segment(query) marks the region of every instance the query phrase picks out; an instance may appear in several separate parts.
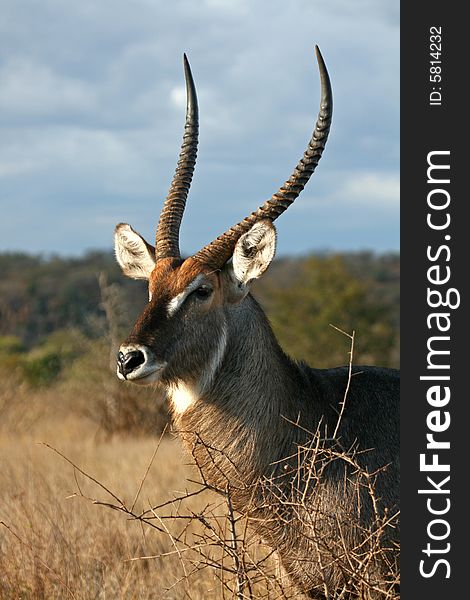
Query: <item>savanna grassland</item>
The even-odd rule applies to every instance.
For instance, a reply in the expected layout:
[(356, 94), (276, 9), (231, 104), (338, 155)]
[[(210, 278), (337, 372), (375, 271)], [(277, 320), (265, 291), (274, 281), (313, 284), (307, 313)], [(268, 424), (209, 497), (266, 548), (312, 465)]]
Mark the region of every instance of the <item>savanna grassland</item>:
[[(202, 488), (193, 482), (198, 477), (177, 441), (168, 434), (162, 437), (134, 429), (127, 433), (120, 430), (111, 434), (87, 416), (75, 391), (66, 380), (47, 389), (33, 390), (23, 382), (10, 380), (2, 390), (0, 401), (0, 451), (1, 461), (0, 484), (0, 596), (2, 600), (18, 599), (101, 598), (124, 599), (235, 598), (233, 558), (220, 540), (225, 539), (230, 546), (234, 538), (228, 530), (226, 504), (208, 489), (195, 496), (189, 496)], [(264, 560), (269, 551), (261, 546), (254, 548), (253, 556), (263, 557), (263, 571), (253, 579), (255, 597), (297, 597), (276, 589), (277, 566), (274, 560)], [(187, 495), (187, 499), (172, 502), (154, 512), (148, 509)], [(194, 516), (200, 514), (211, 530)], [(239, 537), (250, 544), (244, 530)], [(135, 519), (145, 511), (145, 522)], [(162, 421), (155, 419), (155, 430), (160, 428)], [(125, 506), (127, 512), (115, 510)], [(156, 414), (149, 410), (150, 420)]]
[[(71, 466), (48, 448), (37, 443), (45, 440), (75, 461), (112, 489), (118, 490), (124, 501), (133, 501), (155, 446), (155, 439), (149, 436), (134, 438), (117, 436), (110, 440), (97, 439), (83, 420), (69, 419), (59, 424), (44, 423), (24, 434), (13, 436), (1, 433), (0, 450), (2, 458), (0, 519), (3, 523), (0, 538), (0, 595), (1, 599), (38, 598), (184, 598), (188, 582), (172, 587), (185, 574), (177, 554), (158, 559), (128, 561), (141, 556), (150, 556), (174, 550), (169, 539), (110, 509), (97, 505), (76, 495), (79, 491), (93, 499), (110, 500), (109, 494), (76, 473)], [(186, 472), (176, 443), (166, 439), (160, 448), (157, 462), (147, 478), (136, 506), (137, 510), (171, 497), (171, 491), (185, 485)], [(207, 574), (205, 581), (191, 580), (191, 598), (216, 598), (220, 596), (214, 588), (216, 581)]]
[[(126, 559), (147, 554), (154, 554), (161, 549), (161, 541), (147, 539), (136, 522), (131, 523), (122, 516), (74, 495), (80, 490), (91, 498), (111, 498), (98, 486), (86, 481), (63, 459), (41, 443), (45, 442), (55, 447), (126, 498), (134, 497), (156, 443), (156, 437), (115, 435), (109, 438), (91, 421), (71, 407), (72, 397), (64, 398), (64, 388), (33, 390), (21, 382), (11, 382), (3, 388), (0, 402), (2, 421), (0, 429), (0, 452), (2, 466), (0, 476), (0, 519), (2, 523), (0, 534), (0, 598), (161, 598), (163, 587), (172, 585), (179, 572), (177, 561), (169, 560), (166, 566), (153, 561), (125, 563)], [(186, 477), (175, 443), (165, 439), (157, 464), (148, 476), (141, 493), (140, 502), (151, 493), (156, 500), (160, 490), (174, 490)]]
[[(168, 430), (162, 436), (168, 421), (165, 397), (157, 390), (137, 388), (119, 383), (112, 371), (116, 348), (145, 302), (145, 289), (122, 279), (108, 253), (92, 253), (80, 259), (41, 258), (24, 255), (0, 255), (0, 600), (39, 599), (160, 599), (299, 598), (281, 576), (275, 559), (263, 545), (253, 541), (245, 529), (243, 519), (231, 514), (230, 499), (218, 496), (198, 483), (199, 474)], [(354, 362), (392, 366), (398, 365), (398, 257), (365, 254), (278, 261), (254, 291), (267, 311), (281, 344), (290, 354), (320, 367), (348, 363), (349, 340), (329, 326), (356, 332)]]

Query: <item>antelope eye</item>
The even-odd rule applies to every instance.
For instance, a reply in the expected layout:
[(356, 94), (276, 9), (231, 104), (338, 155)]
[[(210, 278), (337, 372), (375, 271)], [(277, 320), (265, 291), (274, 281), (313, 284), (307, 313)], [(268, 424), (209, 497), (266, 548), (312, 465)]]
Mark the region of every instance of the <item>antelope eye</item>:
[(206, 285), (203, 285), (199, 287), (192, 293), (196, 298), (203, 300), (206, 299), (211, 295), (213, 290), (210, 286)]

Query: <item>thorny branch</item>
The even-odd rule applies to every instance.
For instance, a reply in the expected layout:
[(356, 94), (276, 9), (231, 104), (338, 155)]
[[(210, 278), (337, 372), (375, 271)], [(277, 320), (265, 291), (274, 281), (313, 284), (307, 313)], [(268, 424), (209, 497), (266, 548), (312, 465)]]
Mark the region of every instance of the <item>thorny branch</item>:
[[(167, 538), (173, 550), (142, 556), (129, 557), (128, 561), (161, 560), (177, 555), (182, 565), (183, 575), (169, 587), (168, 592), (181, 585), (186, 586), (184, 596), (189, 598), (188, 582), (203, 569), (209, 568), (220, 582), (223, 598), (244, 600), (300, 598), (299, 591), (286, 584), (286, 578), (280, 573), (275, 550), (262, 545), (255, 532), (272, 527), (295, 527), (302, 533), (296, 562), (301, 565), (314, 560), (323, 576), (316, 588), (325, 598), (337, 600), (362, 599), (399, 600), (399, 578), (397, 564), (398, 550), (390, 540), (389, 532), (397, 525), (398, 512), (380, 511), (375, 492), (375, 482), (380, 470), (372, 474), (361, 468), (358, 459), (361, 453), (354, 448), (346, 450), (335, 442), (344, 412), (351, 381), (354, 344), (354, 332), (350, 335), (334, 327), (351, 339), (348, 379), (333, 437), (327, 438), (322, 431), (323, 424), (319, 423), (316, 432), (309, 432), (296, 422), (291, 423), (308, 435), (308, 441), (282, 462), (292, 466), (278, 475), (265, 478), (246, 490), (249, 500), (240, 515), (235, 512), (234, 497), (235, 491), (227, 479), (223, 489), (212, 485), (206, 480), (205, 467), (217, 465), (216, 456), (223, 456), (236, 470), (236, 465), (220, 450), (208, 444), (196, 432), (195, 445), (203, 446), (205, 457), (203, 462), (192, 452), (200, 480), (190, 482), (198, 488), (176, 494), (172, 499), (136, 513), (135, 507), (160, 446), (163, 435), (159, 439), (130, 507), (112, 490), (53, 447), (44, 444), (72, 466), (77, 489), (76, 496), (121, 513)], [(357, 505), (344, 514), (333, 516), (323, 502), (323, 488), (327, 469), (344, 468), (344, 485), (355, 486)], [(78, 472), (106, 494), (107, 498), (99, 500), (86, 497), (79, 484)], [(362, 525), (359, 517), (364, 501), (371, 506), (372, 518), (368, 526)], [(189, 507), (195, 497), (207, 496), (208, 502), (197, 513)], [(348, 541), (353, 530), (359, 534), (360, 541), (353, 549)], [(332, 582), (330, 577), (333, 567), (342, 574), (340, 581)], [(306, 554), (300, 546), (310, 548)], [(291, 484), (286, 487), (286, 478)]]

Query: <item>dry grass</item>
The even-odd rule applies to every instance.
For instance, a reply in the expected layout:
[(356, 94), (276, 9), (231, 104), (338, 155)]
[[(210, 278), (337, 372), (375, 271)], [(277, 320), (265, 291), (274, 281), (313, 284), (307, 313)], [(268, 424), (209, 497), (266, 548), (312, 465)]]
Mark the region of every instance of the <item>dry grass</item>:
[[(155, 456), (157, 437), (131, 436), (97, 437), (87, 421), (75, 417), (55, 422), (53, 416), (37, 420), (29, 431), (11, 435), (0, 427), (0, 453), (2, 460), (0, 479), (0, 596), (1, 600), (74, 598), (80, 600), (93, 598), (132, 599), (185, 599), (304, 598), (290, 587), (276, 565), (276, 559), (248, 533), (244, 516), (233, 515), (229, 497), (222, 498), (203, 486), (189, 483), (196, 475), (194, 467), (188, 466), (178, 441), (164, 437)], [(43, 443), (48, 444), (64, 455), (66, 460)], [(144, 519), (129, 518), (129, 512)], [(395, 597), (386, 591), (382, 598)], [(80, 472), (91, 474), (95, 482)]]
[[(216, 495), (209, 484), (194, 483), (205, 479), (202, 470), (188, 464), (178, 441), (166, 435), (159, 446), (158, 436), (145, 434), (146, 427), (133, 428), (134, 434), (110, 433), (122, 431), (122, 427), (103, 427), (100, 395), (85, 387), (82, 391), (67, 380), (47, 389), (33, 391), (13, 377), (2, 377), (0, 373), (0, 566), (0, 600), (90, 599), (195, 600), (299, 599), (303, 597), (290, 586), (278, 567), (275, 556), (250, 533), (247, 523), (257, 517), (260, 506), (247, 507), (246, 515), (236, 515), (232, 508), (229, 484)], [(352, 551), (342, 544), (341, 535), (334, 545), (331, 538), (315, 537), (316, 543), (324, 543), (328, 548), (315, 548), (318, 555), (334, 554), (334, 562), (340, 566), (347, 582), (340, 591), (324, 582), (325, 596), (344, 600), (352, 596), (367, 600), (373, 597), (397, 600), (392, 579), (374, 580), (374, 564), (383, 560), (381, 540), (391, 522), (377, 516), (372, 528), (364, 531), (365, 543)], [(322, 466), (332, 461), (347, 461), (358, 476), (359, 487), (371, 486), (371, 497), (374, 501), (370, 475), (361, 472), (352, 455), (338, 455), (320, 445), (320, 436), (312, 434), (312, 444), (298, 451), (305, 454), (302, 463), (307, 481), (314, 486), (321, 505)], [(311, 518), (300, 485), (288, 502), (294, 517), (303, 525)], [(267, 501), (280, 523), (285, 518), (286, 498), (271, 507), (277, 482), (266, 481)]]
[[(94, 499), (105, 502), (114, 500), (101, 487), (80, 474), (66, 461), (43, 444), (49, 444), (119, 496), (126, 505), (132, 506), (139, 490), (139, 496), (133, 511), (137, 514), (198, 488), (188, 481), (196, 476), (178, 441), (168, 435), (163, 439), (151, 468), (147, 470), (158, 441), (158, 435), (145, 435), (145, 428), (131, 428), (132, 434), (109, 433), (117, 428), (103, 426), (101, 390), (85, 387), (81, 389), (71, 381), (60, 381), (54, 386), (42, 389), (31, 389), (17, 377), (0, 370), (0, 600), (26, 599), (49, 600), (67, 598), (82, 600), (94, 598), (115, 599), (209, 600), (234, 597), (224, 587), (216, 568), (194, 569), (192, 559), (200, 564), (200, 556), (191, 552), (177, 553), (171, 535), (157, 531), (153, 526), (89, 501)], [(197, 545), (197, 535), (205, 535), (203, 524), (197, 519), (188, 523), (177, 518), (165, 520), (165, 526), (177, 537), (183, 536), (190, 546)], [(197, 514), (215, 515), (220, 506), (220, 499), (209, 491), (191, 498), (183, 507)], [(181, 506), (170, 503), (165, 514), (177, 514)], [(148, 415), (153, 421), (155, 410), (149, 408)], [(214, 551), (220, 558), (220, 547)], [(141, 559), (148, 556), (161, 558)]]
[[(157, 441), (151, 437), (116, 437), (106, 442), (97, 440), (88, 422), (72, 419), (67, 422), (57, 423), (47, 420), (28, 433), (11, 435), (2, 430), (0, 434), (1, 471), (0, 476), (0, 519), (4, 524), (0, 529), (0, 599), (5, 600), (23, 598), (45, 599), (74, 598), (79, 599), (102, 598), (131, 599), (221, 598), (215, 577), (207, 570), (202, 577), (172, 587), (183, 575), (181, 561), (174, 554), (161, 559), (127, 561), (134, 557), (155, 555), (173, 550), (167, 536), (159, 535), (122, 515), (74, 496), (78, 485), (85, 494), (100, 498), (106, 496), (100, 490), (75, 473), (73, 468), (44, 446), (37, 443), (46, 441), (62, 451), (131, 503), (136, 494)], [(140, 494), (137, 509), (148, 508), (147, 498), (152, 497), (152, 503), (172, 498), (171, 490), (182, 490), (190, 470), (185, 467), (177, 441), (164, 439), (158, 453), (158, 458), (149, 473)], [(199, 507), (197, 497), (193, 508)]]

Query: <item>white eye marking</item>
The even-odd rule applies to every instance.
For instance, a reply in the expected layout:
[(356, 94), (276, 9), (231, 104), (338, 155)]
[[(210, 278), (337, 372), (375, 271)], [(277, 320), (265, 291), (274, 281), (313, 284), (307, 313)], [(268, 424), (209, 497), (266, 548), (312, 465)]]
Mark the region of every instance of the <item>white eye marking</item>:
[(181, 292), (174, 297), (169, 302), (167, 306), (167, 314), (170, 318), (176, 313), (184, 302), (188, 295), (200, 286), (201, 283), (204, 279), (204, 275), (200, 274)]
[(171, 300), (170, 301), (167, 306), (167, 313), (169, 317), (172, 317), (177, 311), (187, 296), (186, 290), (184, 290), (184, 291), (178, 294)]

